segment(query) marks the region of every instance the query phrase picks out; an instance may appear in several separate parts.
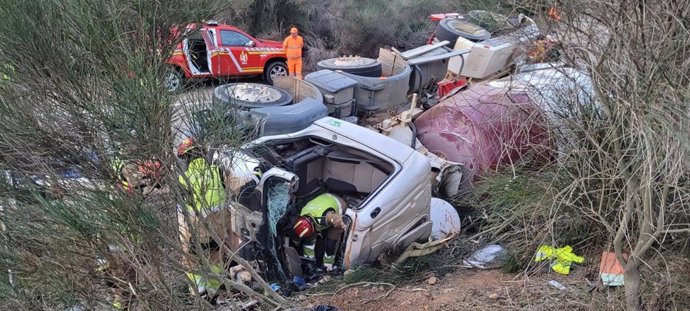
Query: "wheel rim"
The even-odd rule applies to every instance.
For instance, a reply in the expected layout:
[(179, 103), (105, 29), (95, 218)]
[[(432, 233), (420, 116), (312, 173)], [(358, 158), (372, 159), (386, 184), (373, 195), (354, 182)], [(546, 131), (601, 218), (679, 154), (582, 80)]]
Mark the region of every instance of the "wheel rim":
[(280, 66), (274, 66), (270, 71), (270, 76), (271, 78), (279, 76), (287, 76), (287, 68), (279, 65)]
[(257, 84), (246, 84), (229, 85), (225, 90), (226, 95), (227, 93), (228, 98), (248, 102), (272, 102), (280, 99), (281, 95), (279, 91), (265, 85)]
[(458, 31), (460, 31), (473, 35), (478, 36), (482, 35), (486, 33), (486, 30), (476, 25), (466, 22), (462, 20), (453, 20), (448, 22), (448, 26)]
[(364, 58), (357, 56), (352, 56), (348, 57), (342, 57), (338, 58), (333, 61), (333, 65), (338, 66), (365, 66), (375, 64), (376, 60), (369, 58)]
[(175, 72), (170, 72), (166, 77), (164, 82), (166, 87), (168, 91), (173, 91), (177, 90), (180, 84), (180, 80), (178, 76)]

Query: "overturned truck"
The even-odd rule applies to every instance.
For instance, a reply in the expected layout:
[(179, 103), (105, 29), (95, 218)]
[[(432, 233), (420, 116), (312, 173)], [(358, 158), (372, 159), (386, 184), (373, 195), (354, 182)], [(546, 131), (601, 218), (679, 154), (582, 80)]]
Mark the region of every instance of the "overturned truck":
[[(240, 151), (225, 151), (222, 157), (225, 167), (237, 181), (236, 193), (238, 203), (232, 206), (232, 245), (242, 256), (258, 264), (268, 279), (286, 280), (292, 275), (308, 275), (308, 260), (290, 237), (292, 226), (305, 203), (323, 193), (333, 193), (345, 198), (347, 205), (344, 219), (347, 227), (336, 247), (336, 266), (344, 268), (376, 260), (382, 251), (392, 249), (402, 250), (414, 242), (443, 237), (459, 230), (459, 218), (456, 211), (444, 201), (432, 197), (432, 193), (444, 196), (454, 197), (469, 189), (472, 179), (482, 172), (536, 153), (538, 162), (553, 160), (554, 145), (550, 132), (551, 118), (543, 103), (553, 101), (510, 79), (467, 84), (465, 80), (448, 81), (444, 79), (456, 57), (462, 57), (460, 67), (472, 65), (466, 57), (470, 50), (456, 44), (455, 49), (446, 48), (450, 41), (436, 42), (405, 52), (382, 50), (377, 60), (349, 58), (324, 63), (328, 67), (306, 76), (304, 81), (288, 77), (275, 78), (273, 86), (256, 86), (254, 104), (246, 104), (247, 95), (238, 84), (216, 88), (216, 98), (230, 106), (256, 127), (259, 137)], [(357, 117), (369, 117), (374, 112), (387, 114), (392, 111), (397, 112), (360, 126)], [(260, 179), (253, 177), (257, 169), (263, 173)], [(549, 66), (540, 70), (555, 70)]]
[[(323, 193), (335, 194), (345, 199), (347, 206), (343, 219), (347, 227), (335, 249), (335, 266), (345, 268), (375, 260), (383, 250), (403, 249), (416, 241), (428, 240), (434, 230), (459, 230), (459, 220), (454, 210), (447, 203), (434, 206), (442, 212), (455, 213), (450, 219), (454, 224), (444, 224), (432, 221), (432, 179), (435, 174), (429, 158), (400, 142), (351, 123), (326, 116), (304, 129), (293, 133), (261, 137), (245, 146), (242, 151), (227, 151), (220, 157), (224, 166), (239, 182), (233, 184), (246, 186), (234, 188), (238, 203), (231, 206), (231, 246), (245, 259), (255, 262), (268, 279), (285, 280), (292, 276), (308, 275), (309, 263), (298, 245), (293, 244), (292, 228), (301, 208), (310, 200)], [(255, 170), (262, 170), (261, 178), (251, 182)]]

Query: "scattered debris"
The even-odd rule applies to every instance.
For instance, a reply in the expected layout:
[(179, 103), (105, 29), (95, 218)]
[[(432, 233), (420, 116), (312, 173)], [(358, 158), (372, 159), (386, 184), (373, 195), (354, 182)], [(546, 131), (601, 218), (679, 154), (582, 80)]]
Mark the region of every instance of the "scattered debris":
[(438, 280), (438, 278), (434, 276), (433, 276), (429, 278), (428, 278), (427, 282), (429, 285), (433, 285), (437, 284)]
[[(624, 269), (620, 262), (617, 258), (615, 253), (611, 252), (603, 252), (602, 255), (599, 272), (600, 277), (604, 285), (609, 286), (614, 286), (616, 287), (624, 285)], [(627, 259), (628, 255), (624, 253), (623, 255), (624, 259)]]
[(281, 290), (281, 286), (277, 283), (274, 283), (270, 284), (270, 287), (273, 291), (278, 292)]
[(240, 310), (245, 310), (251, 308), (255, 306), (259, 303), (257, 300), (251, 300), (246, 302), (245, 302), (240, 305)]
[(330, 281), (330, 276), (326, 275), (322, 277), (318, 282), (318, 283), (322, 284), (326, 282)]
[(67, 307), (63, 310), (66, 311), (84, 311), (88, 309), (83, 305), (84, 304), (79, 303), (75, 305), (70, 307)]
[(497, 300), (500, 296), (498, 294), (494, 293), (493, 293), (489, 295), (489, 298), (493, 300)]
[(538, 249), (535, 258), (535, 262), (540, 262), (546, 260), (551, 260), (551, 268), (556, 272), (563, 275), (569, 275), (572, 263), (584, 263), (584, 258), (573, 253), (572, 247), (568, 245), (564, 247), (558, 248), (546, 245), (541, 245)]
[(558, 282), (554, 280), (551, 280), (547, 283), (550, 285), (562, 291), (568, 289), (565, 286)]
[(496, 244), (492, 244), (484, 247), (480, 249), (475, 252), (467, 259), (463, 261), (463, 265), (470, 268), (474, 267), (482, 269), (486, 269), (489, 264), (494, 261), (496, 257), (504, 253), (505, 249), (501, 246)]
[(313, 308), (313, 311), (338, 311), (340, 310), (336, 307), (328, 305), (318, 305)]
[(307, 285), (306, 281), (303, 277), (299, 276), (293, 276), (293, 280), (292, 283), (293, 283), (296, 290), (298, 291), (302, 291), (306, 289), (307, 289)]

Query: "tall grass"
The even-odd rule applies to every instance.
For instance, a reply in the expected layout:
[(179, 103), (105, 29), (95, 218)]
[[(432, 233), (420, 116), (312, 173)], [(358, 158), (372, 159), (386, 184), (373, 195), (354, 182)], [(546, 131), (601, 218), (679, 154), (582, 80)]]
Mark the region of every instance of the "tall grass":
[[(193, 98), (180, 102), (178, 96), (164, 90), (162, 78), (166, 70), (165, 61), (181, 38), (171, 27), (209, 19), (221, 12), (222, 2), (209, 0), (143, 2), (126, 0), (99, 2), (79, 0), (55, 0), (21, 1), (1, 0), (0, 5), (0, 58), (13, 69), (0, 86), (0, 145), (2, 246), (0, 252), (0, 310), (56, 310), (80, 304), (89, 309), (109, 309), (113, 299), (110, 284), (128, 294), (140, 310), (182, 310), (206, 308), (209, 304), (196, 296), (189, 299), (177, 234), (176, 204), (184, 205), (177, 177), (182, 170), (173, 154), (177, 126), (172, 117)], [(156, 159), (162, 163), (163, 189), (129, 192), (118, 189), (119, 179), (113, 167), (116, 157), (126, 162)], [(242, 142), (233, 136), (210, 135), (209, 144), (233, 146)], [(78, 170), (83, 179), (64, 178), (68, 170)], [(101, 265), (105, 259), (110, 265), (105, 271)], [(34, 185), (32, 178), (41, 182)]]

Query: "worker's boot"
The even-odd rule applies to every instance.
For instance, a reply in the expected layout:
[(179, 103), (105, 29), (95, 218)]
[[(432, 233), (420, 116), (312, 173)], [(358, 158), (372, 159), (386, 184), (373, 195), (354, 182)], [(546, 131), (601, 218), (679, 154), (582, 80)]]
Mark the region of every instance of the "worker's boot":
[(335, 255), (330, 255), (326, 254), (325, 256), (324, 254), (323, 265), (326, 271), (332, 271), (334, 267), (335, 259)]

